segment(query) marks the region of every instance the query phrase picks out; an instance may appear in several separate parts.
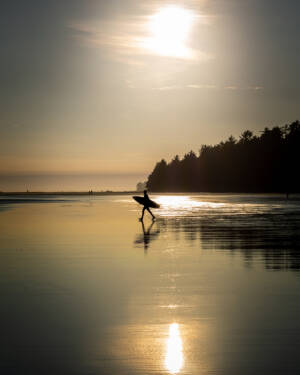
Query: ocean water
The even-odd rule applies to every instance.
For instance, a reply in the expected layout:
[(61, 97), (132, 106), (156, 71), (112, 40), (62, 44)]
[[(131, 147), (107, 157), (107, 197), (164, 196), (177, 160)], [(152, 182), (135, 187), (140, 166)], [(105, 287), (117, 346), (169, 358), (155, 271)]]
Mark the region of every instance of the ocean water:
[(158, 219), (153, 223), (147, 212), (143, 223), (137, 221), (142, 208), (128, 196), (62, 196), (0, 197), (0, 327), (1, 331), (0, 374), (83, 374), (129, 374), (218, 374), (222, 375), (259, 374), (298, 374), (300, 369), (300, 200), (293, 196), (288, 202), (281, 196), (266, 196), (190, 194), (186, 195), (153, 195), (152, 198), (161, 204), (161, 208), (153, 211)]

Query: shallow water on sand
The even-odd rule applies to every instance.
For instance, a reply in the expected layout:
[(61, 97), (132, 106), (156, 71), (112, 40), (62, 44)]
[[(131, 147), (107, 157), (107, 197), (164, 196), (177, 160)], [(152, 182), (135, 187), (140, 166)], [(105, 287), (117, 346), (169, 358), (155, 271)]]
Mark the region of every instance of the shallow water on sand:
[(300, 341), (300, 201), (295, 198), (288, 201), (279, 196), (203, 195), (151, 195), (161, 205), (161, 209), (152, 211), (158, 216), (153, 224), (146, 212), (144, 225), (138, 221), (141, 207), (128, 196), (46, 197), (46, 201), (39, 197), (23, 198), (20, 202), (11, 197), (0, 197), (0, 322), (1, 330), (0, 373), (7, 374), (207, 374), (297, 374), (300, 370), (299, 346)]

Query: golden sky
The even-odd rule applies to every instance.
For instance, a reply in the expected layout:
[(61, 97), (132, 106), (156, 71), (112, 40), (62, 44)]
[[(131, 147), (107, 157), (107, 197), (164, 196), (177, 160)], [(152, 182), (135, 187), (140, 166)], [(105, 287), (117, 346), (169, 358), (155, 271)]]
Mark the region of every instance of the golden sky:
[(136, 176), (146, 177), (160, 158), (170, 159), (176, 154), (182, 155), (192, 149), (197, 152), (203, 144), (214, 144), (232, 135), (238, 136), (245, 128), (256, 132), (267, 126), (282, 125), (298, 118), (300, 93), (299, 64), (299, 4), (293, 1), (241, 0), (166, 1), (152, 0), (67, 0), (39, 1), (29, 0), (16, 5), (14, 1), (6, 4), (0, 17), (3, 40), (0, 65), (1, 83), (0, 191), (2, 177), (7, 175), (76, 174), (119, 175), (121, 180), (125, 175), (133, 175), (132, 186), (136, 183)]

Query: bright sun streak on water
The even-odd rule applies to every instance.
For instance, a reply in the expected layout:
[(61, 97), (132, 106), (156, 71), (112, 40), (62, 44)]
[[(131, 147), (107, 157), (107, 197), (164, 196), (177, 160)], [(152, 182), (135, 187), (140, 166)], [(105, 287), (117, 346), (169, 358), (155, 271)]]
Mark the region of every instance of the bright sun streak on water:
[(176, 6), (169, 6), (171, 7), (164, 8), (150, 18), (149, 27), (152, 36), (145, 41), (145, 47), (161, 55), (175, 57), (187, 58), (191, 57), (191, 51), (187, 48), (186, 43), (194, 18), (193, 12)]
[(183, 364), (182, 341), (180, 336), (179, 327), (177, 323), (174, 323), (170, 325), (169, 330), (169, 336), (167, 340), (167, 351), (165, 361), (165, 366), (168, 371), (172, 374), (174, 374), (178, 373), (181, 369), (183, 365)]
[(163, 195), (153, 199), (158, 202), (161, 206), (159, 212), (160, 215), (167, 217), (174, 217), (191, 216), (195, 215), (197, 216), (202, 215), (212, 210), (219, 209), (224, 209), (224, 203), (216, 202), (212, 202), (200, 200), (192, 196)]

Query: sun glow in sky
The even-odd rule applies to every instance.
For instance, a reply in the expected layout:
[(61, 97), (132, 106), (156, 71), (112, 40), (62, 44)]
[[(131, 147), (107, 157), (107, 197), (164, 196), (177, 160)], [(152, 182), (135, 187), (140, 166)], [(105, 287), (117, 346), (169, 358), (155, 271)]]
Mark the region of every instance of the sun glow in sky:
[[(29, 0), (25, 1), (6, 1), (0, 14), (2, 55), (0, 61), (0, 95), (2, 106), (0, 121), (0, 191), (53, 190), (133, 190), (139, 181), (145, 181), (157, 162), (163, 158), (169, 161), (177, 154), (182, 157), (191, 150), (197, 153), (203, 144), (213, 145), (233, 135), (237, 138), (246, 128), (257, 134), (266, 126), (280, 126), (299, 118), (300, 84), (299, 64), (300, 2), (293, 0), (278, 1), (260, 0), (201, 1), (195, 0), (100, 0), (94, 1), (72, 0)], [(190, 202), (180, 202), (189, 206)]]
[(188, 35), (192, 27), (195, 16), (193, 12), (177, 6), (168, 6), (170, 7), (163, 8), (157, 13), (150, 17), (148, 27), (152, 36), (145, 41), (144, 46), (154, 52), (160, 55), (181, 58), (188, 58), (193, 56), (190, 50), (187, 46)]

